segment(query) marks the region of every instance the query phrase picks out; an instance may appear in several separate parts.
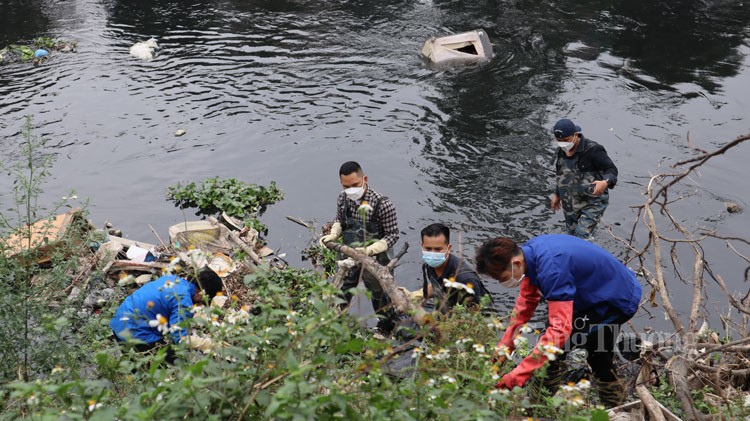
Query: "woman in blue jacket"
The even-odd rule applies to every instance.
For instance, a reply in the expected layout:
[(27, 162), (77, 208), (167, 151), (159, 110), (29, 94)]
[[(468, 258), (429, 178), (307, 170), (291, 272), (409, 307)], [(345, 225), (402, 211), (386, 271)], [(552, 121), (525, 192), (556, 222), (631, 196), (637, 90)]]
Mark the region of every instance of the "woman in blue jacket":
[[(588, 351), (587, 359), (599, 389), (599, 395), (603, 404), (614, 407), (624, 400), (624, 388), (616, 376), (613, 363), (615, 342), (621, 325), (634, 315), (640, 303), (642, 289), (633, 272), (607, 251), (594, 244), (570, 235), (543, 235), (532, 239), (520, 247), (512, 240), (501, 237), (489, 240), (477, 249), (476, 258), (478, 272), (492, 277), (508, 288), (521, 288), (509, 320), (509, 326), (497, 347), (509, 353), (514, 349), (514, 339), (522, 326), (529, 321), (542, 297), (548, 302), (548, 326), (534, 350), (513, 370), (502, 378), (496, 387), (509, 389), (524, 385), (534, 372), (546, 363), (549, 347), (553, 346), (566, 352), (575, 347), (583, 347)], [(553, 394), (563, 375), (559, 359), (555, 358), (548, 367), (546, 385)]]

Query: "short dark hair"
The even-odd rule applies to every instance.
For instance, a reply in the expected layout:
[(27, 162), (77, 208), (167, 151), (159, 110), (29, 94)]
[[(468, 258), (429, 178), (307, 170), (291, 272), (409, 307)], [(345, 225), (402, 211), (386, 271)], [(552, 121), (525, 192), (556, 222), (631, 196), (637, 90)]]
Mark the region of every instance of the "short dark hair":
[(207, 295), (212, 300), (223, 288), (223, 283), (221, 278), (209, 267), (205, 266), (200, 269), (196, 280), (195, 274), (191, 273), (187, 276), (188, 280), (193, 283)]
[(450, 243), (450, 229), (445, 225), (441, 223), (434, 223), (421, 230), (421, 238), (424, 243), (424, 237), (436, 237), (440, 235), (445, 235), (446, 243)]
[(348, 161), (341, 165), (339, 172), (339, 176), (345, 176), (356, 172), (359, 176), (363, 175), (363, 171), (359, 163), (352, 161)]
[(477, 272), (481, 274), (488, 274), (491, 272), (503, 272), (509, 267), (511, 258), (520, 254), (522, 249), (511, 239), (504, 237), (499, 237), (489, 240), (476, 249), (475, 259)]

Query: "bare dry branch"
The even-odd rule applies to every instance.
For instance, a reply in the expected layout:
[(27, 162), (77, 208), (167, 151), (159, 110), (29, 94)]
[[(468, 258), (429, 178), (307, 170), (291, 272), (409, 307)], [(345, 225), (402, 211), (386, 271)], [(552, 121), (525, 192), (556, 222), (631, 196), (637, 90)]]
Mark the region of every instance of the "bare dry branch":
[(727, 151), (745, 141), (750, 139), (750, 134), (739, 137), (725, 145), (721, 148), (713, 152), (695, 157), (690, 159), (677, 162), (671, 166), (673, 168), (695, 162), (695, 164), (691, 165), (688, 169), (681, 173), (672, 175), (664, 175), (674, 177), (670, 182), (662, 186), (661, 188), (654, 197), (660, 196), (666, 192), (668, 188), (677, 183), (690, 174), (694, 170), (705, 164), (708, 160), (718, 155), (724, 154)]
[(729, 343), (713, 347), (707, 349), (696, 357), (695, 359), (698, 360), (702, 358), (711, 353), (725, 350), (735, 348), (733, 347), (738, 347), (741, 345), (750, 343), (750, 338), (743, 338), (743, 339)]
[(693, 284), (693, 296), (690, 314), (688, 332), (695, 332), (701, 300), (701, 293), (703, 286), (703, 255), (696, 252), (695, 256)]
[(345, 245), (329, 242), (324, 245), (329, 248), (349, 257), (361, 264), (363, 269), (372, 275), (377, 279), (384, 291), (390, 298), (393, 305), (398, 312), (412, 315), (414, 321), (420, 325), (428, 323), (430, 319), (427, 314), (421, 307), (416, 305), (398, 288), (392, 275), (388, 268), (377, 263), (375, 259), (362, 253), (351, 247)]
[[(653, 244), (655, 268), (656, 273), (655, 280), (662, 303), (668, 316), (679, 335), (684, 335), (685, 331), (684, 327), (672, 305), (664, 278), (662, 266), (662, 257), (660, 241), (656, 239)], [(658, 238), (658, 233), (655, 218), (650, 204), (644, 207), (647, 227), (650, 232)], [(647, 192), (650, 203), (652, 198), (653, 190), (653, 185), (657, 176), (653, 176), (648, 185)]]
[(649, 391), (646, 385), (649, 383), (650, 378), (650, 374), (652, 370), (651, 365), (647, 362), (643, 362), (636, 381), (636, 392), (647, 412), (650, 420), (661, 421), (665, 421), (665, 418), (657, 401)]

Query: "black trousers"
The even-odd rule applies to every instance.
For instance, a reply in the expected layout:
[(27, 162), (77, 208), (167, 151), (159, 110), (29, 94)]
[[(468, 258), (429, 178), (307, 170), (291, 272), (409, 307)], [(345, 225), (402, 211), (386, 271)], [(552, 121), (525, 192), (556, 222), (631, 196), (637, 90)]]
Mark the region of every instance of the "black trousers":
[(615, 308), (610, 308), (601, 316), (592, 311), (574, 314), (573, 319), (573, 329), (570, 337), (563, 349), (564, 353), (562, 357), (550, 362), (548, 370), (549, 388), (552, 392), (558, 387), (564, 373), (564, 367), (562, 362), (570, 351), (576, 348), (584, 348), (587, 352), (587, 361), (596, 380), (602, 383), (610, 383), (617, 380), (614, 364), (614, 352), (621, 325), (629, 320), (633, 315), (627, 315)]

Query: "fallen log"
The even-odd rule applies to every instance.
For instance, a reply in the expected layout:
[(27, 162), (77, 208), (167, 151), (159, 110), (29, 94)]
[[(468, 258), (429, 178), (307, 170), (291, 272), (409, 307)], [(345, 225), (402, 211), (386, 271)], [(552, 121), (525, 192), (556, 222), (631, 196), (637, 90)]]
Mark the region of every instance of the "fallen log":
[(421, 326), (427, 324), (430, 320), (427, 313), (419, 306), (415, 305), (397, 285), (390, 270), (396, 265), (398, 261), (406, 252), (408, 248), (408, 244), (389, 262), (388, 266), (384, 266), (377, 263), (374, 257), (368, 256), (349, 246), (331, 242), (324, 243), (327, 248), (338, 252), (353, 259), (362, 265), (363, 269), (372, 275), (377, 279), (385, 293), (389, 296), (394, 307), (398, 312), (411, 315), (415, 322)]

